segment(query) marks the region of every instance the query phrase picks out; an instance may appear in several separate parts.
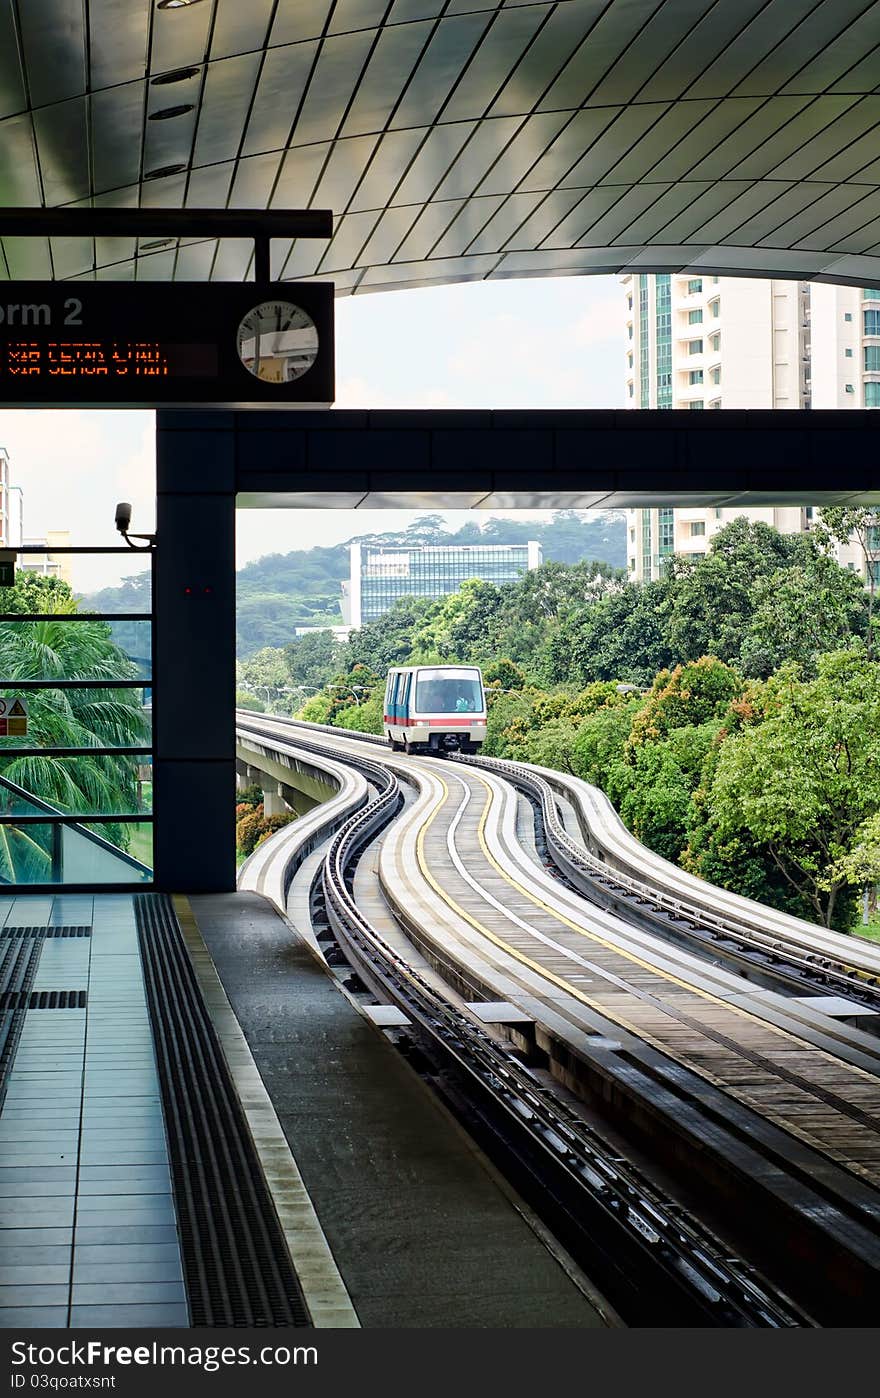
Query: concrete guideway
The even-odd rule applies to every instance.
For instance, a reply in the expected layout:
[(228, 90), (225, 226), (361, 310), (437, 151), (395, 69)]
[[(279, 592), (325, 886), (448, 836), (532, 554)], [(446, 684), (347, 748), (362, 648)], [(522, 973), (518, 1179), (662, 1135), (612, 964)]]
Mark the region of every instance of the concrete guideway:
[[(782, 1203), (810, 1214), (809, 1191), (792, 1187), (791, 1166), (838, 1192), (838, 1231), (869, 1266), (871, 1222), (877, 1212), (877, 1041), (778, 994), (750, 991), (740, 979), (600, 911), (549, 878), (519, 847), (513, 826), (516, 801), (506, 783), (466, 765), (387, 759), (376, 743), (299, 726), (305, 736), (343, 753), (360, 751), (417, 779), (420, 793), (385, 836), (379, 861), (386, 891), (420, 947), (448, 970), (451, 957), (474, 998), (506, 1000), (527, 1009), (536, 1027), (538, 1047), (551, 1055), (564, 1043), (559, 1072), (575, 1083), (585, 1061), (617, 1092), (632, 1089), (632, 1072), (620, 1076), (623, 1060), (635, 1057), (642, 1065), (654, 1130), (663, 1112), (707, 1151)], [(696, 1115), (668, 1092), (688, 1084)]]

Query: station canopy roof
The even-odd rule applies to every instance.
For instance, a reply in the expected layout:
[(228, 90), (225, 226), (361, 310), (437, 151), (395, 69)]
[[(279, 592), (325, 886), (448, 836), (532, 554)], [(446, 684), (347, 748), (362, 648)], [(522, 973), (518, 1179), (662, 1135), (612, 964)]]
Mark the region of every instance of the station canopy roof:
[[(713, 271), (868, 284), (880, 280), (880, 4), (865, 0), (494, 0), (0, 0), (0, 202), (8, 206), (332, 208), (338, 221), (332, 242), (274, 242), (273, 276), (333, 278), (341, 294), (461, 280), (625, 271)], [(0, 272), (12, 278), (241, 279), (249, 275), (253, 247), (243, 240), (4, 239)]]

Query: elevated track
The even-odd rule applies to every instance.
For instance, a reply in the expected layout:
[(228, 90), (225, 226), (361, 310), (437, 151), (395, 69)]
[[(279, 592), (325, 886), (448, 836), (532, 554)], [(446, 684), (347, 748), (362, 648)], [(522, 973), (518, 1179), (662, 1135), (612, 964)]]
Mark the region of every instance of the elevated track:
[[(573, 778), (484, 759), (428, 760), (392, 757), (377, 740), (287, 721), (242, 719), (242, 739), (285, 744), (357, 773), (378, 794), (339, 823), (319, 876), (324, 914), (351, 964), (376, 997), (395, 1004), (486, 1094), (494, 1081), (494, 1111), (528, 1125), (547, 1162), (548, 1191), (572, 1228), (591, 1211), (570, 1198), (571, 1175), (582, 1191), (589, 1171), (579, 1134), (637, 1191), (647, 1210), (619, 1197), (611, 1210), (619, 1226), (627, 1217), (653, 1272), (666, 1269), (703, 1324), (868, 1323), (880, 1267), (880, 1042), (854, 1025), (824, 1013), (805, 991), (850, 992), (855, 1018), (869, 1023), (877, 997), (871, 955), (837, 935), (773, 915), (762, 927), (760, 907), (718, 893), (696, 880), (675, 890), (672, 875), (646, 861), (636, 874), (611, 862), (636, 859), (632, 841)], [(603, 1119), (661, 1170), (686, 1177), (689, 1196), (705, 1200), (712, 1220), (731, 1218), (731, 1237), (776, 1285), (743, 1287), (749, 1263), (722, 1264), (725, 1252), (693, 1216), (684, 1230), (678, 1208), (601, 1140)], [(373, 841), (379, 846), (376, 874), (386, 904), (412, 941), (412, 956), (379, 935), (354, 898), (352, 868)], [(580, 1116), (552, 1087), (551, 1075), (586, 1104)], [(483, 1024), (479, 1004), (502, 1002), (499, 1027)], [(692, 1227), (716, 1280), (694, 1267)], [(298, 822), (266, 844), (266, 860), (274, 843), (295, 842)], [(736, 970), (717, 955), (722, 940), (735, 946)], [(639, 1311), (635, 1297), (623, 1294), (621, 1310)], [(605, 1198), (593, 1179), (592, 1210)]]

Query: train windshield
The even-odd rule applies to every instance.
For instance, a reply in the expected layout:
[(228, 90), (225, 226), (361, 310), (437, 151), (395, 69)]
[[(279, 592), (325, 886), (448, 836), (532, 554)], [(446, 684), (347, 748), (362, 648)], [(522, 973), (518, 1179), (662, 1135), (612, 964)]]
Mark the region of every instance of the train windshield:
[(470, 670), (457, 672), (446, 669), (428, 670), (418, 671), (415, 699), (415, 712), (420, 713), (473, 713), (482, 711), (483, 699), (481, 683), (477, 672)]

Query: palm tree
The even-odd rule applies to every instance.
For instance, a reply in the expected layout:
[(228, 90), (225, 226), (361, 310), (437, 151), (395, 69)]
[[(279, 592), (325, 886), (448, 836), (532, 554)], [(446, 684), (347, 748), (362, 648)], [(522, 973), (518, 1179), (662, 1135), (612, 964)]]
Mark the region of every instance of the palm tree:
[[(69, 621), (50, 619), (24, 622), (6, 621), (0, 625), (0, 679), (8, 682), (0, 692), (6, 698), (20, 680), (82, 679), (107, 681), (106, 687), (79, 689), (42, 689), (28, 692), (29, 726), (26, 746), (45, 748), (45, 755), (16, 757), (15, 750), (23, 746), (21, 739), (0, 738), (0, 774), (8, 782), (68, 813), (107, 813), (135, 811), (138, 802), (137, 759), (133, 757), (99, 756), (54, 757), (52, 748), (139, 746), (149, 742), (150, 726), (138, 689), (113, 689), (113, 680), (137, 678), (139, 669), (113, 641), (108, 623), (88, 620)], [(0, 877), (26, 877), (32, 882), (47, 858), (48, 827), (36, 826), (13, 827), (0, 825)], [(22, 813), (29, 803), (6, 785), (0, 789), (0, 801), (8, 814)], [(102, 826), (102, 834), (124, 849), (129, 831), (125, 825)], [(76, 599), (52, 596), (52, 611), (77, 613)], [(30, 804), (29, 813), (37, 813), (40, 808)]]

